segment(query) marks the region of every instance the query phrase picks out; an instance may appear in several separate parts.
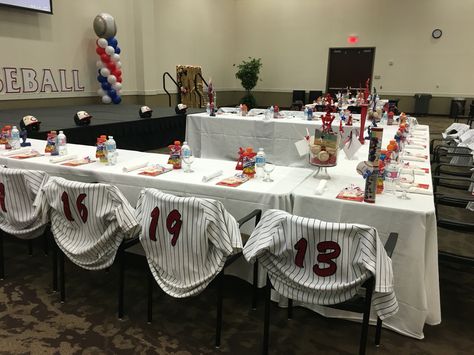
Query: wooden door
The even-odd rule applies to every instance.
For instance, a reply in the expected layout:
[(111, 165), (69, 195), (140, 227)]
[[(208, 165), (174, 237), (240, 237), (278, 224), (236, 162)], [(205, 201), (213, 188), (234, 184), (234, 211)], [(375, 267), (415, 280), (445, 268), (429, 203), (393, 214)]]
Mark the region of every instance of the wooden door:
[(352, 48), (330, 48), (329, 53), (328, 70), (326, 92), (335, 93), (349, 86), (354, 90), (365, 88), (365, 84), (368, 78), (370, 79), (370, 86), (372, 86), (373, 67), (375, 55), (375, 48)]

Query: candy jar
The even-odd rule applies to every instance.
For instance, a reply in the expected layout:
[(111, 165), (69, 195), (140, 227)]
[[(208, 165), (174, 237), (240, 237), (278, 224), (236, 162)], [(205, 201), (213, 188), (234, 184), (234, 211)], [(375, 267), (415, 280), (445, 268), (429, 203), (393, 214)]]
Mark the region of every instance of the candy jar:
[(2, 128), (1, 136), (2, 140), (1, 144), (5, 144), (5, 149), (10, 149), (12, 148), (10, 144), (11, 134), (11, 126), (9, 125), (7, 125)]
[(255, 164), (255, 158), (257, 153), (253, 151), (253, 148), (249, 147), (248, 147), (242, 155), (243, 161), (243, 174), (248, 176), (249, 177), (254, 177), (255, 173), (256, 173)]
[(173, 165), (173, 169), (181, 169), (181, 142), (179, 141), (174, 141), (174, 144), (168, 146), (168, 147), (170, 151), (170, 155), (168, 160), (168, 164), (172, 164)]
[(391, 110), (389, 113), (388, 111), (387, 118), (387, 125), (393, 125), (394, 118), (394, 114)]
[(58, 153), (56, 147), (56, 142), (57, 132), (55, 131), (50, 131), (47, 135), (47, 141), (45, 149), (45, 153), (48, 153), (52, 155), (58, 155)]
[(310, 155), (309, 153), (310, 164), (320, 167), (331, 167), (336, 166), (340, 140), (340, 135), (332, 131), (331, 125), (334, 118), (328, 111), (325, 116), (321, 117), (323, 121), (323, 125), (322, 130), (316, 129), (314, 137), (311, 137), (309, 141)]
[(99, 161), (100, 163), (104, 163), (104, 164), (108, 163), (105, 147), (106, 137), (105, 135), (101, 135), (101, 136), (97, 138), (96, 149), (96, 157)]

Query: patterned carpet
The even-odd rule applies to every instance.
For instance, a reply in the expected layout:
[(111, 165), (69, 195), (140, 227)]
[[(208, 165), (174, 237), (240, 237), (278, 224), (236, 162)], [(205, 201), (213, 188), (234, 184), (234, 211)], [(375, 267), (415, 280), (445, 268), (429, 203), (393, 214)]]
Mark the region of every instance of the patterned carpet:
[[(67, 263), (66, 303), (60, 304), (59, 295), (51, 292), (51, 261), (36, 245), (34, 255), (29, 257), (24, 242), (10, 240), (5, 242), (7, 278), (0, 282), (0, 354), (7, 354), (198, 354), (259, 354), (263, 312), (262, 303), (255, 312), (250, 310), (251, 287), (243, 281), (228, 276), (225, 280), (224, 319), (222, 345), (220, 349), (214, 349), (215, 313), (215, 290), (212, 286), (199, 296), (190, 299), (176, 300), (155, 291), (154, 306), (154, 320), (152, 324), (146, 324), (146, 269), (142, 263), (131, 262), (126, 274), (126, 318), (121, 321), (116, 318), (116, 291), (117, 271), (115, 267), (108, 272), (87, 272)], [(387, 330), (382, 333), (382, 346), (377, 349), (370, 343), (367, 354), (470, 354), (474, 345), (471, 323), (474, 306), (474, 275), (471, 269), (464, 269), (454, 265), (440, 264), (441, 291), (443, 310), (443, 323), (437, 327), (425, 326), (426, 339), (421, 341), (408, 338)], [(271, 354), (355, 354), (358, 348), (359, 324), (343, 320), (327, 319), (301, 308), (295, 308), (294, 320), (288, 321), (284, 310), (272, 305)], [(374, 330), (372, 326), (368, 339), (373, 340)]]
[[(28, 257), (26, 243), (16, 240), (6, 240), (5, 245), (7, 279), (0, 281), (0, 354), (245, 354), (259, 354), (263, 314), (262, 301), (256, 311), (250, 311), (251, 288), (249, 284), (232, 277), (225, 278), (224, 320), (221, 349), (214, 349), (215, 319), (215, 289), (213, 285), (200, 295), (191, 299), (175, 300), (156, 291), (154, 299), (154, 320), (152, 324), (146, 324), (146, 269), (144, 263), (132, 262), (126, 274), (126, 318), (122, 321), (116, 318), (117, 271), (115, 266), (108, 272), (87, 272), (67, 263), (66, 302), (61, 305), (58, 294), (51, 292), (51, 258), (44, 255), (36, 242), (34, 256)], [(382, 346), (377, 349), (370, 343), (367, 354), (471, 354), (474, 347), (472, 320), (474, 313), (474, 270), (456, 265), (440, 263), (441, 300), (443, 323), (437, 326), (425, 326), (425, 340), (415, 340), (384, 329), (382, 336)], [(360, 324), (342, 320), (327, 319), (302, 308), (295, 309), (293, 320), (287, 321), (285, 311), (272, 304), (272, 312), (270, 353), (275, 354), (357, 354)], [(441, 131), (451, 121), (427, 117), (433, 130)], [(444, 232), (439, 234), (440, 242), (452, 248), (451, 234)], [(455, 247), (462, 250), (473, 242), (466, 239)], [(372, 326), (369, 333), (369, 341), (373, 341), (374, 331)]]

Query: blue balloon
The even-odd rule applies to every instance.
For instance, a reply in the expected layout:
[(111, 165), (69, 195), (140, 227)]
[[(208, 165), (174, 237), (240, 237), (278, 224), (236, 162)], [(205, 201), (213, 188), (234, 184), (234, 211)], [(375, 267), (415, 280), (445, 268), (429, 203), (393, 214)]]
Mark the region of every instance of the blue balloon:
[(102, 82), (102, 84), (101, 85), (103, 90), (108, 91), (111, 89), (111, 85), (107, 82)]
[(115, 53), (118, 54), (122, 53), (121, 52), (120, 46), (119, 48), (118, 45), (115, 49)]
[(119, 104), (122, 100), (120, 96), (114, 96), (116, 97), (112, 98), (112, 102), (115, 104)]
[(115, 97), (117, 97), (117, 93), (116, 90), (115, 90), (111, 88), (111, 89), (107, 91), (109, 92), (107, 92), (109, 96), (113, 99)]
[(107, 83), (107, 78), (101, 75), (100, 74), (97, 78), (97, 80), (101, 83)]
[(114, 37), (112, 37), (108, 39), (108, 45), (109, 45), (115, 48), (117, 47), (118, 43), (117, 39)]

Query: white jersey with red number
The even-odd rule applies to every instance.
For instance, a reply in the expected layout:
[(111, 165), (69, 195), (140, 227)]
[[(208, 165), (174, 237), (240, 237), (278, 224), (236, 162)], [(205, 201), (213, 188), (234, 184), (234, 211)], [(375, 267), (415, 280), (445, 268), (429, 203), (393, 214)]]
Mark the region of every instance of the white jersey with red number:
[(398, 305), (394, 291), (392, 265), (378, 236), (376, 229), (364, 225), (324, 222), (319, 220), (295, 216), (279, 210), (269, 210), (265, 214), (245, 245), (243, 253), (247, 261), (254, 262), (256, 258), (267, 271), (272, 284), (277, 292), (286, 297), (309, 304), (328, 305), (340, 303), (354, 297), (365, 280), (375, 275), (375, 288), (373, 298), (373, 304), (381, 320), (398, 312)]
[(31, 239), (39, 236), (43, 234), (48, 220), (47, 215), (42, 213), (43, 204), (38, 201), (38, 192), (49, 177), (45, 172), (32, 170), (14, 169), (0, 167), (0, 229), (5, 232), (22, 239)]
[(51, 229), (57, 244), (70, 260), (85, 269), (94, 270), (107, 268), (112, 264), (118, 248), (124, 239), (132, 238), (138, 234), (139, 225), (135, 217), (135, 211), (116, 186), (102, 184), (84, 183), (66, 180), (62, 178), (52, 177), (42, 189), (48, 206), (51, 220)]
[(143, 189), (137, 204), (137, 218), (140, 222), (142, 228), (140, 240), (145, 251), (150, 269), (157, 282), (164, 291), (174, 297), (186, 297), (197, 294), (202, 291), (223, 268), (228, 256), (242, 250), (242, 242), (237, 222), (225, 209), (220, 201), (190, 197), (179, 197), (163, 193), (154, 189)]

